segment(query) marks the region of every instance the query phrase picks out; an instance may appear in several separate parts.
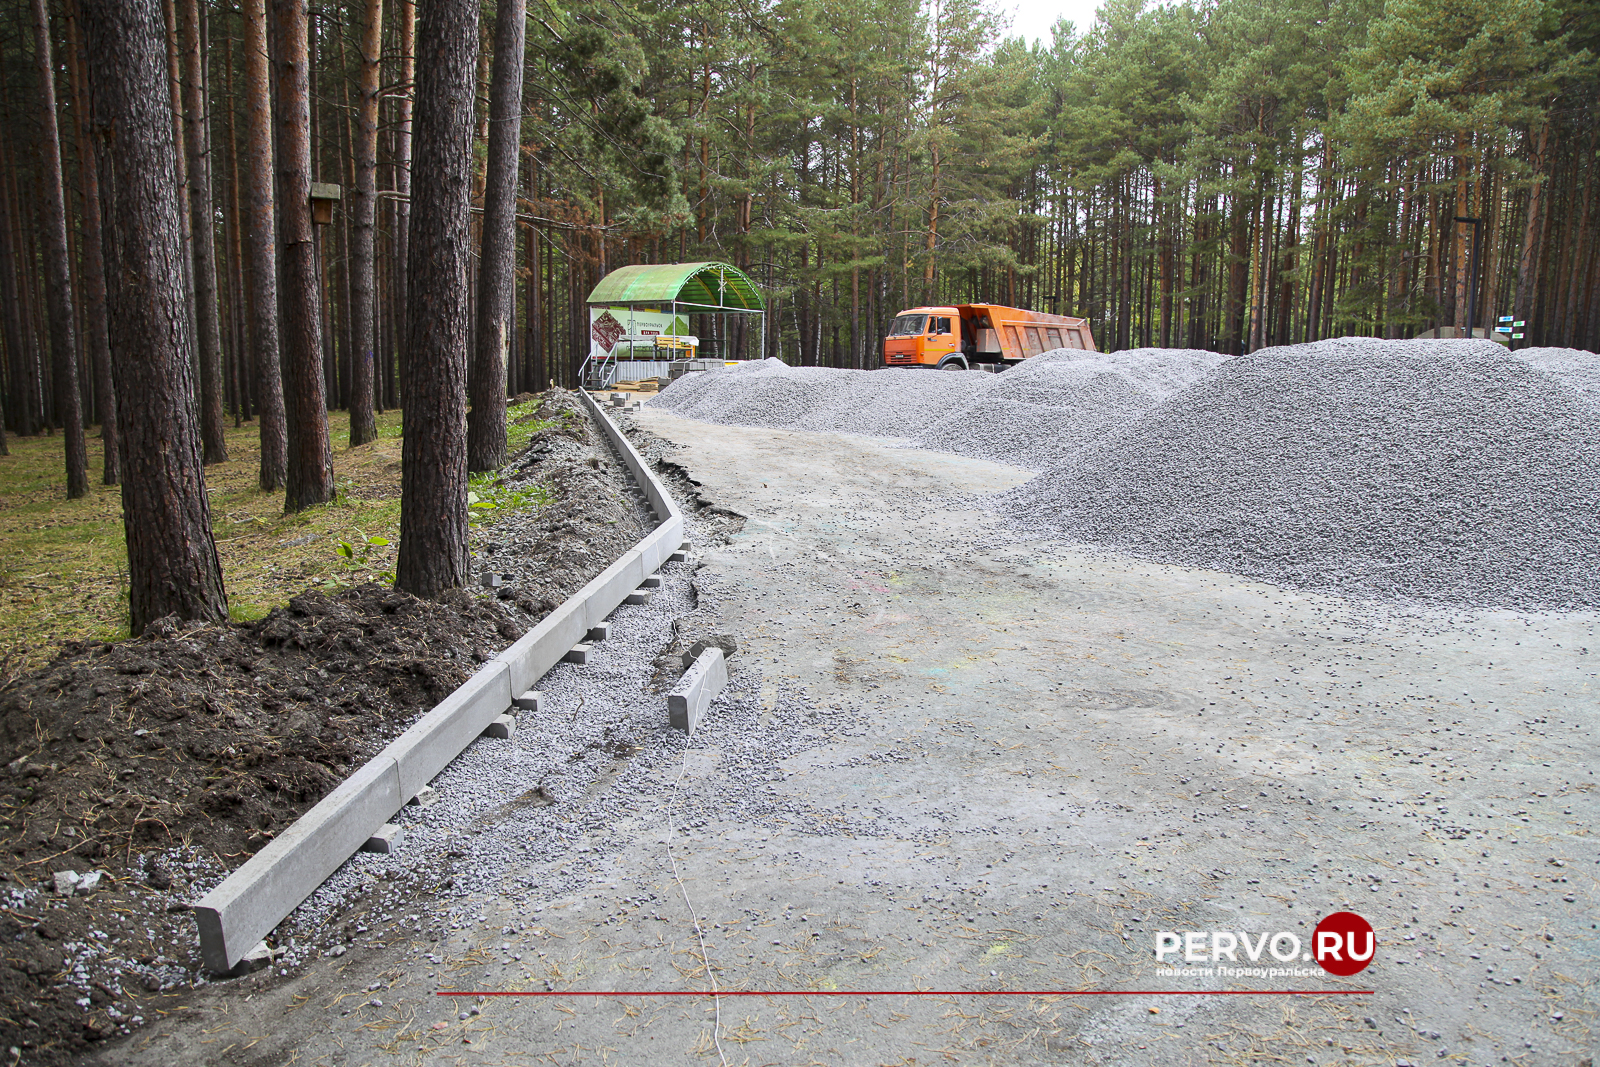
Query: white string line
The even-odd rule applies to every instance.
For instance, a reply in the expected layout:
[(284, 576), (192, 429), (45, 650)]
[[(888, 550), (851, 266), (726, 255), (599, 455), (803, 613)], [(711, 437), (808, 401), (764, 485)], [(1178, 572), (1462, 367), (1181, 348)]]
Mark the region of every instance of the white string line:
[(701, 956), (711, 988), (715, 1011), (713, 1039), (722, 1067), (728, 1067), (728, 1062), (720, 1042), (721, 1017), (720, 1012), (720, 999), (714, 974), (705, 945), (700, 921), (688, 895), (672, 852), (672, 835), (676, 827), (673, 817), (673, 808), (678, 797), (680, 783), (687, 769), (687, 748), (681, 757), (679, 774), (673, 783), (673, 791), (669, 799), (667, 811), (668, 836), (666, 848), (674, 876), (685, 904), (690, 913)]

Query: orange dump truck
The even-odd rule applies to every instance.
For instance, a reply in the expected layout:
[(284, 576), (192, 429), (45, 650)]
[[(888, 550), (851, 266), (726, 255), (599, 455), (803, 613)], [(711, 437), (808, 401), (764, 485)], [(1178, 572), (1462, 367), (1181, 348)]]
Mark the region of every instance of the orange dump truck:
[(924, 367), (953, 370), (969, 369), (973, 365), (1014, 363), (1042, 352), (1060, 348), (1096, 350), (1087, 319), (1055, 315), (996, 305), (970, 304), (950, 306), (914, 308), (898, 313), (884, 342), (884, 365), (888, 367)]

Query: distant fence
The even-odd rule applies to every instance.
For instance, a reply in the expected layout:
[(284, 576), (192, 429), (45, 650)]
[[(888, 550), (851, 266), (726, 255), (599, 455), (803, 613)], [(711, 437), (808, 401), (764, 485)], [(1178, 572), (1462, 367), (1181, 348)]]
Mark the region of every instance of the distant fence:
[(664, 378), (669, 376), (670, 361), (636, 360), (619, 360), (616, 364), (618, 381), (638, 381), (651, 378)]

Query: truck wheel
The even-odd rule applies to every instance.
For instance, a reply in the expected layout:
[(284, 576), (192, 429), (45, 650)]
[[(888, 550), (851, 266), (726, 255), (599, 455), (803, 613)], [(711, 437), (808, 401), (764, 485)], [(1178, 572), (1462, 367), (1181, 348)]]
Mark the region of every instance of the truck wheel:
[(940, 365), (939, 369), (944, 370), (963, 371), (968, 369), (964, 360), (960, 357), (952, 357)]

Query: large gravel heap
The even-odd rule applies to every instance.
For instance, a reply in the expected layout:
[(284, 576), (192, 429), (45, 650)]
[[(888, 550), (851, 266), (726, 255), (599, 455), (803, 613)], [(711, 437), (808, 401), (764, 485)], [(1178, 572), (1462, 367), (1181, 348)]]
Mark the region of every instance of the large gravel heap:
[(1204, 351), (1144, 349), (1108, 354), (1062, 349), (1038, 355), (998, 375), (901, 369), (863, 371), (790, 367), (775, 358), (679, 379), (650, 403), (682, 416), (716, 423), (800, 430), (841, 432), (902, 439), (918, 445), (1036, 469), (1052, 466), (1202, 377), (1226, 357)]
[(1514, 356), (1565, 382), (1592, 401), (1600, 404), (1600, 355), (1584, 350), (1548, 347), (1536, 347), (1514, 351)]
[(1200, 379), (1228, 357), (1198, 350), (1140, 349), (1104, 354), (1062, 349), (1032, 357), (996, 377), (990, 388), (930, 427), (919, 439), (921, 446), (1034, 469), (1056, 465), (1146, 412), (1160, 401)]
[(1394, 599), (1531, 609), (1600, 607), (1600, 447), (1595, 444), (1596, 409), (1568, 383), (1487, 341), (1342, 339), (1269, 349), (1223, 362), (1211, 375), (1075, 457), (999, 498), (1018, 524), (1166, 562), (1225, 570), (1285, 585)]
[(768, 358), (717, 371), (682, 377), (650, 402), (683, 417), (722, 424), (841, 432), (902, 438), (914, 437), (921, 429), (988, 386), (989, 376), (972, 373), (934, 373), (900, 368), (870, 372), (814, 367), (791, 367), (777, 359)]

